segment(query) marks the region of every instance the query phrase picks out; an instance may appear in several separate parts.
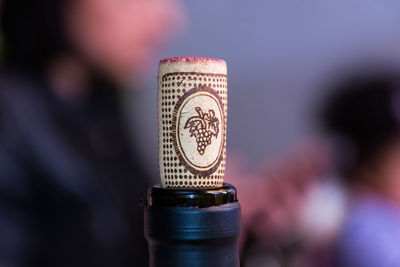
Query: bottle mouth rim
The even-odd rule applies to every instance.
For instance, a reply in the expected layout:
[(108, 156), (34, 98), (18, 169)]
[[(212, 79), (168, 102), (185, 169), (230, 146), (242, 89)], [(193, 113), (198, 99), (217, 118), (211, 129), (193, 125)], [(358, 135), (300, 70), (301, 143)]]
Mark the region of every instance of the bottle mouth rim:
[(155, 185), (148, 190), (147, 197), (147, 206), (164, 207), (190, 207), (203, 208), (222, 205), (237, 202), (237, 193), (236, 188), (232, 185), (224, 183), (222, 187), (217, 188), (197, 189), (189, 189), (184, 188), (180, 189), (170, 189), (162, 188), (161, 185)]

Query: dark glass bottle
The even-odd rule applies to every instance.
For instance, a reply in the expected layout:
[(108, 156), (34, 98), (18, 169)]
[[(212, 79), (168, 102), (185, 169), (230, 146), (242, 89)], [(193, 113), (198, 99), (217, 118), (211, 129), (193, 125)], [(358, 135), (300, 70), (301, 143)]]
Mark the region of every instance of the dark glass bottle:
[(241, 227), (240, 206), (237, 200), (236, 190), (232, 185), (224, 184), (222, 188), (201, 190), (180, 190), (164, 189), (159, 186), (155, 186), (149, 189), (147, 203), (145, 210), (144, 233), (148, 242), (150, 262), (150, 267), (179, 267), (183, 266), (234, 267), (239, 267), (239, 254), (238, 241)]

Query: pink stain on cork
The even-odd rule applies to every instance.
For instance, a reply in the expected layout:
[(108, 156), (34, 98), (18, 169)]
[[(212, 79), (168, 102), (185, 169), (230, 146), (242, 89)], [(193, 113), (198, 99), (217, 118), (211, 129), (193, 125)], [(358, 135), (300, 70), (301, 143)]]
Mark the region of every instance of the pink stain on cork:
[(160, 63), (164, 63), (179, 62), (225, 62), (225, 61), (221, 59), (202, 57), (169, 57), (171, 58), (167, 58), (160, 60)]

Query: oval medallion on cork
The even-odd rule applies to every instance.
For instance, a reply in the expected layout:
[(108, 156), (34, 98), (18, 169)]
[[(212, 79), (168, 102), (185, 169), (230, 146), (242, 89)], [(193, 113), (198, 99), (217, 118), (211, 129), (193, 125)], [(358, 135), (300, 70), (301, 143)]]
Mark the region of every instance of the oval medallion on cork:
[(172, 139), (175, 151), (179, 158), (181, 165), (184, 165), (192, 174), (204, 176), (210, 175), (216, 171), (221, 163), (224, 146), (225, 132), (225, 119), (222, 101), (212, 88), (200, 85), (196, 88), (191, 89), (182, 96), (177, 103), (174, 109), (173, 118), (173, 128)]

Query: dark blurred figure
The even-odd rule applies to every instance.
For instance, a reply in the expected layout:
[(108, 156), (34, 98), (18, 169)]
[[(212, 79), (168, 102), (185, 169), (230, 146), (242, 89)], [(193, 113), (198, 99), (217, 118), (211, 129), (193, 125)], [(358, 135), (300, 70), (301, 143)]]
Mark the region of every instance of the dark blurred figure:
[(149, 182), (140, 164), (140, 152), (133, 149), (128, 139), (126, 123), (118, 106), (118, 90), (121, 85), (141, 77), (159, 45), (169, 38), (182, 17), (179, 5), (176, 0), (130, 0), (124, 1), (93, 0), (1, 0), (1, 35), (4, 48), (0, 76), (0, 267), (47, 266), (114, 266), (146, 266), (147, 255), (142, 226), (142, 210), (137, 200), (146, 192)]
[(400, 77), (398, 73), (382, 69), (378, 71), (364, 71), (339, 84), (335, 84), (335, 94), (330, 97), (323, 110), (322, 122), (325, 128), (334, 138), (337, 167), (344, 182), (349, 191), (350, 203), (345, 221), (335, 247), (335, 266), (346, 267), (367, 267), (371, 266), (390, 267), (400, 266), (400, 109)]
[[(303, 146), (277, 161), (264, 164), (264, 169), (240, 184), (240, 178), (247, 174), (239, 174), (237, 185), (243, 210), (242, 260), (245, 266), (304, 266), (371, 267), (375, 266), (386, 267), (400, 266), (400, 177), (400, 74), (394, 67), (368, 68), (357, 67), (357, 72), (339, 76), (341, 82), (331, 83), (330, 93), (319, 114), (319, 121), (331, 140), (318, 143), (316, 139), (311, 140), (315, 146), (313, 150)], [(335, 176), (341, 177), (339, 184), (333, 186), (339, 195), (339, 202), (333, 203), (328, 199), (335, 195), (327, 195), (317, 201), (325, 202), (307, 216), (314, 216), (313, 221), (304, 221), (304, 213), (313, 191), (323, 189), (325, 184), (330, 186), (327, 178), (332, 177), (332, 168)], [(318, 217), (327, 217), (336, 221), (331, 225), (318, 225)], [(235, 177), (232, 173), (232, 169), (228, 168), (229, 177)], [(313, 225), (321, 229), (308, 229)], [(338, 212), (337, 216), (329, 215)]]

